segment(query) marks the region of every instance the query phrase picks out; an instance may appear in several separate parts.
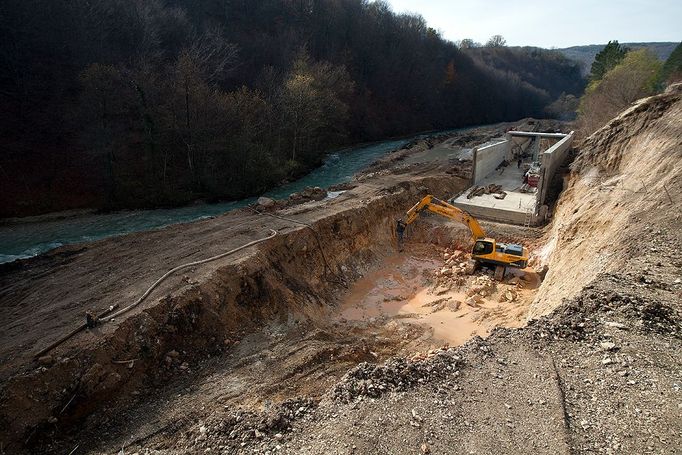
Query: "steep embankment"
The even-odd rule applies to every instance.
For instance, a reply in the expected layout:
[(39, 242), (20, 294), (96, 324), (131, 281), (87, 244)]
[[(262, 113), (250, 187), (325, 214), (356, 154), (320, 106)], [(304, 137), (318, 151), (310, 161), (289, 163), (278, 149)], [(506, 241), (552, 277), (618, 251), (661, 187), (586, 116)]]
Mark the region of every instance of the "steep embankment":
[(600, 272), (627, 271), (638, 272), (637, 279), (645, 280), (651, 261), (654, 267), (679, 265), (677, 250), (681, 243), (672, 230), (680, 225), (680, 207), (682, 184), (680, 176), (682, 165), (682, 85), (676, 84), (663, 94), (641, 100), (584, 141), (579, 147), (581, 153), (573, 164), (567, 190), (561, 196), (545, 247), (539, 258), (549, 266), (549, 271), (530, 311), (529, 318), (549, 313), (564, 299), (572, 298)]

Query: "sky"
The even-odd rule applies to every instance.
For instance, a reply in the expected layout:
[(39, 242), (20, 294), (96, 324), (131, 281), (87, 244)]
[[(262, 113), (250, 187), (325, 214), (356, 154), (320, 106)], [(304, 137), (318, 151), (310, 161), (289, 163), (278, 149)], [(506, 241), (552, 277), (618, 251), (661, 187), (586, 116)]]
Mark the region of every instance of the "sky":
[(440, 31), (443, 37), (452, 41), (468, 38), (484, 44), (491, 35), (501, 34), (511, 46), (565, 47), (590, 44), (604, 44), (611, 40), (617, 40), (622, 43), (631, 42), (682, 41), (682, 0), (579, 0), (575, 1), (531, 0), (386, 0), (395, 12), (409, 12), (421, 14), (430, 26)]

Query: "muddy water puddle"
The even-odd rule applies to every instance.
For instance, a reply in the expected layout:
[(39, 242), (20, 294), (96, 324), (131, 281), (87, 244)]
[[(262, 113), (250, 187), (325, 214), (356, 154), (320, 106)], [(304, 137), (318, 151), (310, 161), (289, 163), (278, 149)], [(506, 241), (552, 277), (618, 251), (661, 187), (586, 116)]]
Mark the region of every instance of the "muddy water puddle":
[(445, 263), (441, 252), (428, 245), (419, 245), (404, 252), (387, 257), (380, 266), (357, 281), (343, 298), (338, 319), (347, 322), (381, 323), (393, 320), (405, 324), (417, 324), (427, 329), (434, 344), (460, 345), (476, 335), (486, 337), (495, 326), (518, 327), (525, 325), (527, 310), (539, 283), (537, 275), (530, 268), (523, 271), (509, 270), (503, 282), (494, 282), (484, 270), (473, 275), (457, 274), (440, 275)]

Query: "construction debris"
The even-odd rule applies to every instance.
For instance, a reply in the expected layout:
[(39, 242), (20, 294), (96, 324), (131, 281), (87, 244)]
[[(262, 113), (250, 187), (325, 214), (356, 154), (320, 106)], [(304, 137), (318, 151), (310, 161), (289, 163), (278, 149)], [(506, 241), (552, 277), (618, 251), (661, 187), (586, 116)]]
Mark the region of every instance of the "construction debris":
[(506, 197), (507, 193), (503, 191), (501, 185), (492, 184), (484, 186), (475, 186), (471, 189), (467, 195), (467, 199), (472, 199), (473, 197), (480, 196), (487, 194), (492, 194), (497, 199), (503, 199)]

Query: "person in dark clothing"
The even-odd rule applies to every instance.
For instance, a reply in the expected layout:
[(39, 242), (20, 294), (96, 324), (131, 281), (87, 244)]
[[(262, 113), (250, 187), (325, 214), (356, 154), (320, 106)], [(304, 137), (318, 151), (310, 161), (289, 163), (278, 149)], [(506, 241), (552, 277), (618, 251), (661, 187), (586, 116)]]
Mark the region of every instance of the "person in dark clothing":
[(522, 163), (522, 159), (523, 158), (519, 157), (517, 163), (517, 168), (520, 168)]
[(399, 252), (403, 252), (403, 241), (404, 233), (406, 226), (406, 225), (402, 219), (398, 219), (396, 222), (396, 233), (397, 235)]

